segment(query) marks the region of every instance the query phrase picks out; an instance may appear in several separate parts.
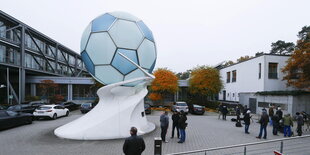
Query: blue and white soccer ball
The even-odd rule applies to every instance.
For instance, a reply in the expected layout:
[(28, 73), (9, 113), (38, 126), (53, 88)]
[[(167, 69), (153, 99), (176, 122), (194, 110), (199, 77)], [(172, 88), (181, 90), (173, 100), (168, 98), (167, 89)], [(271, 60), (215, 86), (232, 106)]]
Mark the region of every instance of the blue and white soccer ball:
[(106, 13), (94, 19), (86, 28), (83, 33), (81, 41), (81, 55), (87, 70), (95, 79), (104, 84), (110, 84), (139, 77), (145, 76), (143, 72), (125, 58), (117, 53), (121, 53), (140, 66), (147, 72), (152, 73), (155, 65), (157, 55), (155, 43), (151, 30), (138, 18), (130, 14), (123, 12), (112, 12), (110, 13)]

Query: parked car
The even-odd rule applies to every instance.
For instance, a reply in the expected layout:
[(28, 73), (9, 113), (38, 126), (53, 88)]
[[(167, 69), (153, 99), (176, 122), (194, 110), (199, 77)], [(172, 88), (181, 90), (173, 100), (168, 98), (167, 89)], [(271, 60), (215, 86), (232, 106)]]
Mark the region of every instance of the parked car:
[(180, 112), (182, 110), (186, 113), (188, 113), (189, 109), (188, 110), (188, 106), (186, 102), (178, 101), (180, 102), (177, 102), (173, 105), (171, 110), (174, 111)]
[(3, 105), (0, 105), (0, 110), (5, 110), (9, 107)]
[(7, 110), (10, 111), (19, 112), (28, 113), (32, 114), (34, 112), (35, 108), (30, 106), (31, 105), (25, 104), (17, 104), (19, 105), (14, 105), (9, 107)]
[(28, 113), (18, 113), (13, 111), (1, 110), (0, 111), (0, 130), (2, 130), (26, 124), (31, 124), (33, 119), (33, 115)]
[(43, 105), (46, 105), (47, 103), (43, 101), (39, 100), (40, 101), (31, 101), (27, 104), (30, 106), (36, 109), (37, 108)]
[(38, 107), (33, 113), (33, 114), (35, 118), (46, 118), (57, 119), (59, 117), (63, 116), (67, 116), (69, 115), (69, 111), (68, 109), (63, 107), (64, 106), (56, 105), (45, 105)]
[(70, 110), (71, 111), (76, 110), (81, 106), (71, 101), (67, 101), (69, 102), (63, 102), (58, 105), (60, 105)]
[(146, 103), (144, 105), (145, 114), (151, 114), (151, 108), (150, 104)]
[(82, 112), (83, 114), (88, 112), (95, 107), (96, 104), (92, 103), (82, 103), (80, 107), (81, 114)]
[(198, 114), (203, 115), (205, 112), (205, 107), (203, 106), (193, 104), (192, 108), (190, 108), (190, 112), (193, 114)]

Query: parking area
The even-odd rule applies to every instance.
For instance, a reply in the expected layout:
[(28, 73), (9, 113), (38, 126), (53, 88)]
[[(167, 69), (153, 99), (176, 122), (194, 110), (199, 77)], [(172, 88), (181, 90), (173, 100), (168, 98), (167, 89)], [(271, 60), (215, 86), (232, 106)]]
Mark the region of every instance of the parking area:
[[(46, 154), (69, 155), (73, 154), (76, 155), (118, 155), (122, 154), (122, 146), (125, 139), (95, 141), (83, 141), (60, 139), (53, 134), (54, 129), (75, 119), (82, 116), (81, 111), (74, 111), (67, 117), (63, 117), (56, 120), (43, 120), (35, 121), (30, 125), (26, 125), (6, 130), (0, 132), (0, 155), (39, 155)], [(259, 128), (259, 124), (253, 122), (250, 127), (250, 134), (244, 134), (244, 128), (237, 128), (233, 122), (229, 121), (233, 117), (229, 116), (227, 120), (228, 121), (218, 120), (216, 113), (207, 113), (203, 115), (188, 115), (188, 119), (187, 138), (185, 143), (181, 144), (177, 143), (177, 138), (172, 139), (168, 138), (169, 143), (163, 143), (163, 154), (186, 151), (230, 145), (252, 142), (265, 141), (255, 138), (258, 134)], [(154, 137), (160, 137), (159, 118), (161, 112), (153, 111), (151, 115), (147, 115), (148, 120), (156, 124), (156, 130), (148, 134), (143, 136), (146, 144), (146, 150), (142, 153), (145, 155), (152, 155), (154, 151)], [(284, 143), (284, 149), (288, 154), (305, 155), (310, 155), (310, 150), (309, 146), (310, 138), (307, 138), (299, 141), (294, 140)], [(260, 145), (247, 148), (249, 153), (247, 154), (273, 154), (272, 151), (280, 149), (280, 143), (272, 143), (267, 145)], [(243, 154), (243, 148), (234, 148), (236, 149), (223, 150), (215, 152), (211, 152), (208, 154)], [(276, 136), (271, 135), (271, 127), (268, 127), (268, 140), (273, 139), (282, 138), (284, 135)], [(170, 137), (171, 131), (169, 127), (167, 137)]]

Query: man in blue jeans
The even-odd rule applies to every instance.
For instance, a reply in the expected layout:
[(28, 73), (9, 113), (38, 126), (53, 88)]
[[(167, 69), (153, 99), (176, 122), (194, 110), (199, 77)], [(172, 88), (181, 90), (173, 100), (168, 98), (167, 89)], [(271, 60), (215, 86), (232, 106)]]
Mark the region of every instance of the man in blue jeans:
[(267, 133), (266, 129), (269, 121), (269, 117), (266, 110), (263, 109), (262, 111), (262, 115), (259, 121), (260, 125), (261, 123), (260, 128), (260, 132), (258, 136), (256, 138), (260, 139), (262, 136), (262, 132), (264, 132), (264, 137), (262, 138), (266, 139), (267, 137)]
[(183, 110), (181, 110), (181, 114), (180, 118), (178, 122), (179, 124), (180, 135), (181, 137), (179, 142), (178, 140), (178, 143), (182, 143), (185, 142), (186, 135), (185, 130), (185, 129), (187, 126), (186, 120), (187, 120), (186, 114), (185, 114)]

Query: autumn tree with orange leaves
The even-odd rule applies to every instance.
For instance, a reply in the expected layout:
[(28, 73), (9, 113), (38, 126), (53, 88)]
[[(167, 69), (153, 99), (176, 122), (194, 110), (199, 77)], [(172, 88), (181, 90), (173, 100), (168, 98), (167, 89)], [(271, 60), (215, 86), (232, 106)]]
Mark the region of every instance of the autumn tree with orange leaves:
[(168, 95), (171, 94), (169, 95), (176, 93), (178, 90), (178, 79), (176, 75), (171, 71), (166, 68), (158, 68), (154, 73), (155, 78), (151, 83), (150, 90), (151, 92), (148, 97), (153, 101), (156, 103), (163, 103), (164, 98)]
[(310, 91), (310, 26), (306, 26), (302, 28), (302, 29), (298, 34), (299, 39), (296, 46), (294, 51), (290, 58), (288, 59), (287, 64), (283, 69), (282, 72), (286, 73), (283, 79), (283, 80), (287, 80), (287, 85), (289, 86), (293, 86), (297, 88), (306, 90)]
[(212, 97), (213, 95), (218, 94), (221, 89), (223, 86), (222, 81), (221, 81), (219, 72), (217, 69), (207, 66), (198, 66), (192, 70), (191, 77), (189, 81), (189, 86), (190, 94), (192, 95), (191, 99), (195, 98), (197, 103), (195, 104), (202, 104), (209, 98), (207, 97)]

